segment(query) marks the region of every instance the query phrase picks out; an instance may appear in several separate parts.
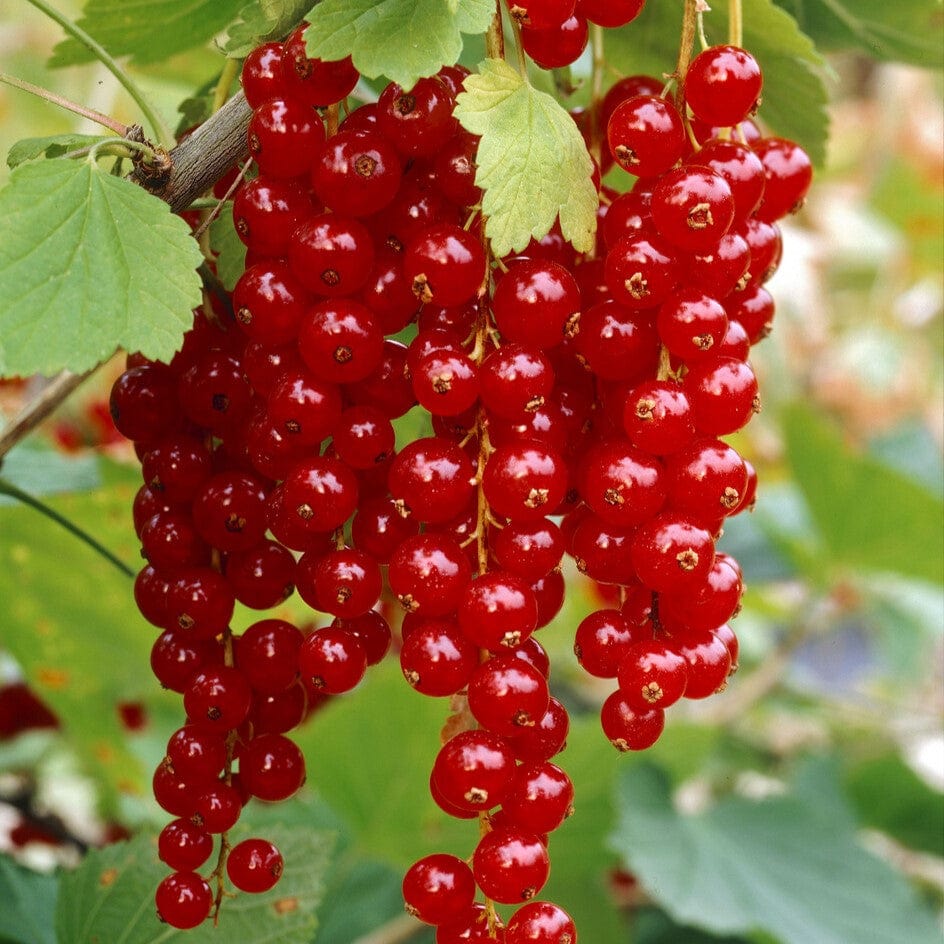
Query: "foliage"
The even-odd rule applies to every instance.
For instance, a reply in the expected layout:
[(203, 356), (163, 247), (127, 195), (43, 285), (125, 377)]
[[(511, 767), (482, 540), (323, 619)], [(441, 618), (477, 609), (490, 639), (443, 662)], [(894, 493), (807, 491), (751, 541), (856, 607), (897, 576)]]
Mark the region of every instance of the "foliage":
[(91, 161), (47, 160), (17, 167), (7, 187), (0, 191), (0, 212), (11, 229), (0, 250), (0, 292), (6, 301), (0, 319), (0, 373), (10, 375), (51, 374), (65, 367), (79, 373), (96, 365), (121, 346), (158, 359), (168, 359), (179, 347), (182, 333), (191, 320), (190, 310), (201, 301), (200, 284), (195, 271), (201, 257), (185, 223), (163, 204), (126, 179), (114, 176)]
[(456, 116), (465, 129), (481, 137), (477, 159), (476, 183), (485, 191), (483, 206), (487, 234), (498, 256), (525, 249), (530, 239), (544, 237), (559, 216), (561, 231), (577, 250), (585, 253), (592, 248), (595, 229), (596, 194), (591, 179), (591, 164), (581, 135), (575, 124), (551, 96), (533, 88), (502, 60), (485, 60), (478, 76), (469, 77), (457, 101)]

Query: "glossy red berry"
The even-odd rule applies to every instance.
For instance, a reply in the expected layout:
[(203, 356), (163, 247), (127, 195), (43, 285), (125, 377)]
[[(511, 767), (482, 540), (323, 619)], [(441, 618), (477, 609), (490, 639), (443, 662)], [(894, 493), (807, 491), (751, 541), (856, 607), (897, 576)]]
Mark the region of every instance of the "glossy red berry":
[(374, 248), (368, 231), (360, 220), (334, 213), (326, 213), (310, 217), (295, 230), (289, 246), (288, 258), (291, 271), (307, 290), (316, 295), (334, 297), (354, 294), (366, 284), (374, 263)]
[(235, 887), (249, 893), (259, 893), (267, 891), (275, 886), (282, 874), (284, 867), (283, 857), (276, 846), (268, 840), (256, 838), (249, 838), (238, 843), (230, 850), (227, 860), (227, 874)]
[(402, 882), (402, 891), (407, 911), (415, 917), (428, 924), (439, 925), (447, 923), (472, 906), (476, 889), (472, 871), (466, 863), (454, 856), (445, 854), (433, 854), (416, 861), (407, 871)]
[(608, 697), (601, 709), (601, 725), (606, 736), (620, 752), (644, 750), (656, 742), (664, 729), (664, 710), (655, 708), (639, 712), (634, 710), (619, 689)]
[(733, 127), (752, 114), (757, 107), (763, 83), (760, 67), (752, 55), (742, 48), (731, 45), (718, 45), (704, 50), (691, 61), (685, 80), (685, 98), (695, 117), (706, 124), (721, 127)]
[(158, 885), (155, 895), (155, 902), (159, 920), (178, 929), (188, 929), (196, 927), (208, 917), (212, 903), (212, 894), (208, 883), (199, 875), (190, 871), (179, 871), (168, 876)]
[(181, 818), (172, 821), (163, 828), (158, 837), (158, 852), (160, 859), (172, 869), (179, 871), (193, 871), (201, 867), (210, 857), (214, 844), (212, 836), (205, 830), (195, 825), (186, 819)]
[(248, 127), (248, 141), (249, 151), (265, 176), (280, 179), (294, 178), (307, 174), (314, 158), (324, 145), (325, 139), (324, 125), (316, 111), (297, 99), (286, 97), (275, 97), (262, 102), (254, 111)]
[(505, 944), (577, 944), (577, 930), (574, 921), (562, 908), (550, 902), (529, 902), (517, 910), (512, 916), (508, 923), (505, 934)]
[(480, 840), (473, 856), (473, 872), (477, 883), (485, 895), (495, 901), (506, 904), (517, 904), (530, 900), (538, 894), (546, 882), (549, 872), (549, 859), (547, 850), (537, 834), (526, 830), (509, 828), (492, 830)]
[(447, 223), (438, 223), (422, 230), (407, 245), (403, 258), (403, 270), (415, 296), (423, 303), (447, 307), (461, 305), (475, 296), (485, 277), (485, 259), (481, 244), (477, 237), (455, 225)]
[(556, 27), (538, 28), (523, 25), (521, 29), (521, 43), (525, 53), (538, 65), (545, 69), (553, 69), (562, 68), (575, 62), (583, 52), (587, 45), (589, 37), (588, 23), (585, 17), (575, 13)]
[(610, 150), (615, 160), (622, 168), (639, 177), (653, 177), (665, 173), (682, 157), (686, 146), (686, 137), (681, 117), (673, 104), (655, 95), (636, 95), (618, 104), (607, 122), (607, 137)]
[(239, 758), (239, 772), (242, 783), (251, 795), (267, 801), (285, 800), (294, 794), (304, 783), (306, 774), (304, 757), (293, 741), (280, 734), (262, 734), (245, 743)]

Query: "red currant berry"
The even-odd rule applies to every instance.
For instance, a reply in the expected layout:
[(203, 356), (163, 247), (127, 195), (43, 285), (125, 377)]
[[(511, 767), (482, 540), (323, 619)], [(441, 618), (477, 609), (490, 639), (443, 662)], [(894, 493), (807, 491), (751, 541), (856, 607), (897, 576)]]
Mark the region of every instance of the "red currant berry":
[(159, 920), (178, 929), (188, 929), (196, 927), (208, 917), (213, 901), (211, 890), (207, 882), (195, 872), (179, 871), (168, 876), (158, 885), (155, 895), (155, 902)]
[(235, 887), (249, 893), (260, 893), (270, 890), (278, 881), (282, 874), (284, 866), (283, 858), (277, 847), (266, 839), (252, 838), (241, 841), (231, 849), (227, 858), (227, 874)]
[(439, 925), (452, 921), (455, 916), (469, 909), (473, 904), (476, 888), (472, 871), (466, 863), (454, 856), (445, 854), (434, 854), (423, 858), (413, 864), (403, 878), (402, 891), (408, 913), (428, 924)]
[(709, 125), (721, 127), (733, 127), (753, 113), (758, 104), (763, 82), (760, 67), (752, 55), (740, 47), (729, 45), (719, 45), (703, 50), (691, 63), (685, 79), (685, 91), (686, 101), (697, 119)]
[(620, 752), (644, 750), (656, 742), (664, 729), (664, 710), (655, 708), (640, 712), (633, 710), (621, 691), (617, 690), (607, 698), (601, 709), (601, 725), (606, 736)]
[(486, 896), (494, 901), (506, 904), (516, 904), (531, 900), (543, 887), (549, 874), (549, 859), (547, 850), (537, 834), (524, 830), (510, 828), (492, 830), (480, 840), (473, 856), (473, 871), (476, 882)]

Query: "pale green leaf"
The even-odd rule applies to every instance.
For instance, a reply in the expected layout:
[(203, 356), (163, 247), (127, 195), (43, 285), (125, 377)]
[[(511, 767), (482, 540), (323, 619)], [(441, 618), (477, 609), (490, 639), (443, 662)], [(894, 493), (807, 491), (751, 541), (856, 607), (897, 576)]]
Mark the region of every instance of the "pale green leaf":
[(932, 915), (900, 875), (859, 846), (847, 815), (835, 816), (832, 801), (820, 804), (816, 793), (791, 794), (758, 801), (732, 797), (699, 814), (683, 815), (673, 807), (667, 780), (655, 767), (640, 765), (623, 771), (617, 794), (620, 822), (610, 841), (651, 897), (681, 924), (689, 924), (719, 934), (762, 932), (782, 944), (885, 944), (889, 941), (907, 941), (911, 944), (936, 944), (941, 940)]
[(25, 164), (15, 170), (0, 196), (0, 215), (8, 230), (0, 246), (0, 363), (0, 375), (51, 374), (65, 367), (79, 373), (96, 365), (120, 346), (156, 359), (168, 359), (181, 345), (183, 332), (192, 323), (192, 309), (201, 302), (201, 285), (196, 270), (202, 258), (185, 222), (171, 213), (167, 204), (127, 180), (109, 174), (88, 161), (58, 160)]
[(0, 902), (4, 903), (0, 911), (0, 940), (7, 940), (21, 944), (55, 944), (56, 939), (52, 919), (58, 888), (58, 880), (53, 876), (37, 873), (21, 867), (5, 856), (0, 856)]
[[(744, 26), (743, 44), (758, 60), (764, 75), (764, 86), (759, 118), (773, 132), (793, 139), (803, 147), (817, 165), (823, 164), (828, 133), (827, 93), (824, 81), (825, 63), (809, 38), (799, 28), (795, 20), (771, 0), (741, 0)], [(606, 54), (609, 65), (627, 74), (643, 72), (659, 76), (673, 72), (676, 62), (681, 13), (681, 4), (649, 3), (629, 30), (606, 30)], [(726, 43), (729, 0), (711, 0), (711, 11), (703, 17), (708, 40), (712, 43)]]
[[(157, 632), (142, 619), (134, 604), (131, 580), (61, 527), (28, 507), (1, 505), (0, 516), (0, 597), (3, 601), (3, 648), (16, 660), (30, 686), (60, 719), (63, 732), (82, 763), (83, 773), (93, 774), (100, 789), (104, 811), (114, 811), (119, 795), (143, 796), (150, 791), (149, 775), (134, 756), (116, 708), (121, 701), (171, 700), (148, 675), (147, 665), (151, 646)], [(100, 473), (111, 480), (110, 486), (90, 492), (50, 497), (47, 504), (87, 531), (121, 559), (131, 563), (140, 557), (129, 511), (140, 478), (133, 471), (100, 464)]]
[(940, 41), (944, 15), (939, 0), (895, 0), (894, 4), (885, 0), (775, 0), (778, 4), (791, 12), (805, 32), (824, 50), (859, 48), (875, 59), (904, 62), (925, 67), (940, 68), (944, 62), (944, 47)]
[(241, 8), (236, 19), (229, 27), (226, 38), (222, 44), (223, 51), (231, 58), (243, 58), (254, 48), (264, 42), (283, 38), (293, 27), (301, 21), (305, 13), (311, 9), (312, 0), (255, 0)]
[(306, 34), (308, 56), (337, 61), (351, 54), (355, 65), (364, 76), (375, 79), (383, 75), (405, 88), (411, 88), (419, 78), (435, 74), (441, 66), (457, 62), (463, 47), (462, 33), (479, 33), (488, 28), (495, 6), (485, 0), (458, 0), (454, 9), (443, 0), (323, 0), (306, 16), (311, 25)]
[[(241, 894), (223, 900), (217, 928), (211, 920), (191, 931), (177, 932), (159, 922), (154, 906), (154, 888), (169, 871), (158, 859), (155, 837), (141, 834), (130, 841), (90, 852), (78, 869), (62, 877), (56, 916), (56, 927), (59, 944), (101, 944), (119, 941), (123, 944), (163, 944), (170, 941), (191, 944), (218, 944), (222, 941), (256, 944), (278, 941), (282, 944), (310, 944), (316, 924), (315, 910), (321, 901), (334, 835), (314, 829), (269, 825), (259, 832), (278, 846), (284, 858), (284, 873), (274, 888), (263, 894)], [(255, 834), (242, 822), (230, 833), (234, 843)]]
[(458, 96), (455, 114), (465, 129), (480, 137), (477, 159), (476, 183), (483, 189), (483, 213), (486, 218), (486, 233), (497, 256), (523, 250), (531, 239), (546, 236), (559, 216), (562, 234), (581, 253), (593, 248), (596, 223), (597, 194), (591, 178), (592, 164), (577, 124), (553, 97), (530, 86), (505, 61), (489, 59), (480, 66), (480, 73), (469, 76), (464, 83), (465, 91)]
[(845, 443), (839, 430), (803, 404), (796, 404), (784, 412), (783, 425), (789, 462), (818, 531), (828, 549), (831, 563), (898, 573), (938, 583), (944, 581), (944, 535), (941, 528), (944, 506), (939, 497), (917, 482), (868, 455), (856, 452)]
[[(19, 444), (3, 457), (2, 478), (35, 496), (41, 496), (76, 491), (90, 491), (101, 485), (98, 456), (91, 452), (70, 455), (42, 444), (34, 437)], [(18, 505), (18, 499), (0, 494), (0, 505)]]
[(48, 136), (23, 139), (15, 143), (10, 149), (7, 155), (7, 165), (13, 169), (20, 164), (40, 157), (51, 158), (62, 156), (68, 152), (90, 147), (107, 140), (120, 140), (111, 135), (58, 134)]
[(223, 209), (210, 225), (210, 244), (217, 257), (216, 263), (217, 275), (226, 289), (231, 292), (245, 268), (246, 246), (239, 237), (234, 226), (231, 201), (226, 201)]
[[(159, 62), (183, 51), (206, 43), (233, 20), (245, 0), (136, 0), (132, 4), (126, 0), (88, 0), (78, 24), (113, 56), (131, 55), (136, 63)], [(50, 66), (64, 66), (94, 60), (94, 54), (75, 39), (68, 38), (56, 46)]]

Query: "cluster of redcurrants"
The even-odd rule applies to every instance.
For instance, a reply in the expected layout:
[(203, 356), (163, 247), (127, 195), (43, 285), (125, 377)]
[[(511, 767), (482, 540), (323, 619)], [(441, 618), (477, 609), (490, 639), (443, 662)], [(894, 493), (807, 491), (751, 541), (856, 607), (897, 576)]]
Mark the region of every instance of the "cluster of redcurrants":
[(726, 45), (707, 48), (692, 61), (676, 103), (662, 96), (658, 81), (632, 76), (616, 84), (603, 102), (610, 159), (638, 177), (633, 187), (601, 209), (603, 299), (583, 310), (575, 348), (598, 381), (602, 413), (613, 426), (582, 458), (576, 484), (585, 505), (564, 520), (578, 568), (597, 580), (623, 586), (622, 608), (594, 612), (578, 627), (574, 648), (583, 667), (593, 676), (618, 679), (618, 688), (603, 705), (601, 720), (606, 735), (620, 750), (647, 748), (661, 735), (665, 708), (682, 698), (704, 698), (721, 689), (737, 662), (737, 641), (727, 622), (739, 609), (742, 584), (738, 562), (714, 548), (725, 519), (752, 506), (757, 483), (753, 466), (719, 438), (740, 430), (760, 407), (756, 379), (747, 361), (751, 346), (769, 333), (775, 305), (764, 284), (780, 263), (781, 239), (776, 221), (801, 205), (811, 181), (811, 163), (802, 149), (785, 139), (761, 137), (751, 118), (759, 102), (763, 76), (755, 60), (743, 49)]
[(520, 37), (523, 50), (536, 64), (546, 69), (562, 68), (572, 64), (579, 58), (588, 44), (590, 23), (605, 28), (615, 28), (627, 25), (640, 14), (645, 4), (645, 0), (509, 0), (510, 14), (520, 26)]
[[(401, 664), (406, 680), (422, 695), (453, 697), (453, 713), (429, 780), (432, 797), (451, 816), (480, 819), (483, 831), (470, 863), (442, 853), (415, 862), (403, 882), (410, 913), (437, 927), (437, 944), (476, 940), (575, 944), (574, 922), (556, 905), (533, 900), (549, 876), (547, 837), (571, 812), (573, 784), (552, 760), (565, 746), (569, 716), (548, 689), (549, 659), (534, 633), (553, 619), (563, 603), (565, 550), (589, 578), (622, 588), (623, 606), (591, 614), (576, 631), (577, 658), (591, 674), (620, 681), (601, 714), (604, 732), (619, 749), (642, 749), (660, 736), (664, 708), (680, 697), (702, 698), (721, 688), (737, 656), (730, 626), (742, 590), (738, 564), (714, 548), (724, 520), (753, 503), (754, 471), (721, 437), (742, 428), (757, 407), (757, 384), (745, 358), (769, 327), (774, 305), (762, 285), (780, 259), (778, 219), (804, 198), (810, 166), (799, 147), (760, 135), (748, 117), (760, 96), (760, 71), (744, 50), (713, 46), (695, 59), (675, 105), (652, 79), (631, 76), (611, 89), (591, 124), (609, 132), (603, 170), (614, 160), (639, 178), (625, 195), (603, 188), (597, 253), (579, 259), (556, 230), (516, 256), (491, 262), (481, 232), (474, 138), (460, 129), (451, 113), (465, 70), (455, 65), (405, 91), (395, 84), (339, 122), (335, 105), (359, 79), (351, 63), (308, 60), (300, 28), (284, 42), (261, 46), (245, 60), (242, 86), (253, 110), (248, 143), (259, 175), (237, 187), (232, 216), (248, 257), (231, 299), (215, 299), (169, 367), (131, 358), (111, 397), (117, 426), (138, 445), (145, 481), (133, 509), (147, 564), (135, 584), (142, 613), (162, 630), (151, 661), (160, 683), (183, 694), (188, 723), (173, 735), (153, 783), (158, 801), (178, 819), (161, 834), (161, 857), (176, 871), (157, 890), (160, 916), (180, 928), (202, 922), (212, 907), (210, 888), (197, 872), (250, 795), (269, 801), (290, 796), (304, 780), (304, 759), (286, 735), (323, 696), (350, 691), (390, 647), (390, 628), (375, 609), (386, 581), (403, 608)], [(260, 610), (278, 606), (296, 586), (303, 601), (335, 621), (308, 634), (281, 620), (261, 620), (234, 637), (229, 630), (235, 600)], [(271, 888), (282, 867), (277, 851), (253, 839), (220, 857), (237, 889)], [(396, 448), (394, 422), (419, 403), (434, 432)], [(521, 906), (503, 928), (492, 903)], [(550, 4), (518, 4), (533, 17)]]

